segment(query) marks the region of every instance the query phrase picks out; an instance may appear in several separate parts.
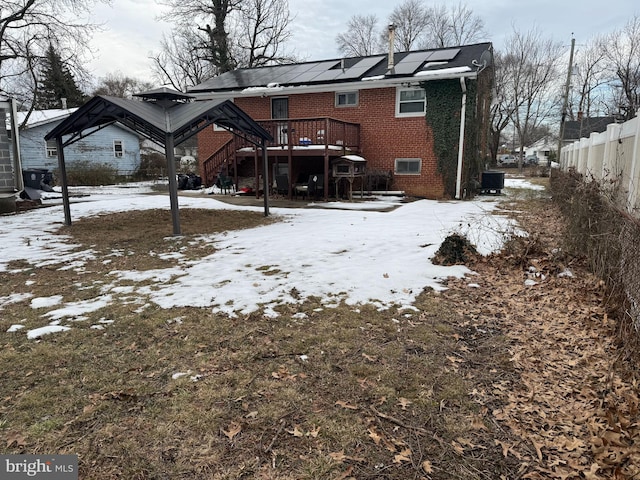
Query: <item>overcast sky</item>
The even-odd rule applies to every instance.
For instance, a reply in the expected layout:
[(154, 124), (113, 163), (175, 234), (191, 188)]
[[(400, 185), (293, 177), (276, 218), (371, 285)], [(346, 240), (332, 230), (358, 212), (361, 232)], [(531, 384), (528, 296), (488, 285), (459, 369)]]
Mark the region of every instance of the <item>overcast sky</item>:
[[(629, 18), (640, 11), (637, 0), (613, 0), (606, 2), (591, 0), (540, 0), (530, 1), (498, 0), (467, 0), (465, 4), (484, 20), (489, 40), (499, 49), (515, 27), (518, 31), (528, 31), (535, 26), (547, 36), (566, 43), (568, 49), (573, 32), (578, 46), (596, 34), (610, 32), (623, 26)], [(112, 0), (112, 6), (99, 5), (94, 8), (94, 21), (104, 24), (104, 31), (95, 35), (92, 45), (96, 57), (89, 67), (95, 78), (109, 73), (117, 72), (142, 79), (151, 80), (149, 53), (158, 51), (163, 32), (171, 32), (171, 25), (156, 19), (165, 10), (154, 0)], [(356, 14), (374, 14), (379, 18), (381, 26), (386, 24), (388, 15), (400, 1), (374, 0), (289, 0), (289, 7), (294, 19), (292, 25), (293, 39), (289, 47), (300, 57), (307, 60), (329, 59), (339, 57), (335, 41), (336, 35), (344, 31), (349, 18)]]

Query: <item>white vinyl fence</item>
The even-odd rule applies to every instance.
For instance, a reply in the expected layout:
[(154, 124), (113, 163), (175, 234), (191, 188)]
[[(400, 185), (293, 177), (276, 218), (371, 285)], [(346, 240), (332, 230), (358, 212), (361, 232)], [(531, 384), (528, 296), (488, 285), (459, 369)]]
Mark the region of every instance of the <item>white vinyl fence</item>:
[(588, 138), (584, 138), (562, 148), (560, 156), (560, 166), (565, 171), (573, 167), (578, 173), (583, 175), (586, 181), (596, 180), (618, 205), (636, 217), (640, 217), (640, 115), (622, 124), (609, 124), (606, 131), (602, 133), (594, 133)]

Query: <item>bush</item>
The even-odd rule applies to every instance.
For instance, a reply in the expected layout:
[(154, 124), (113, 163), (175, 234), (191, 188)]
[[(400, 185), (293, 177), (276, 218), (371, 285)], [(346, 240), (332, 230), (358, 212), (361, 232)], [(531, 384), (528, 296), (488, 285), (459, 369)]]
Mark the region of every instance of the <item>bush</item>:
[(566, 246), (571, 253), (583, 255), (588, 259), (591, 271), (607, 284), (609, 308), (620, 313), (619, 338), (626, 347), (625, 354), (630, 357), (640, 357), (640, 245), (637, 241), (640, 236), (640, 221), (616, 207), (599, 183), (593, 180), (588, 181), (574, 171), (564, 172), (553, 171), (550, 184), (553, 197), (567, 219)]
[(156, 152), (152, 152), (150, 153), (142, 153), (140, 164), (133, 176), (134, 179), (139, 180), (147, 180), (167, 177), (167, 164), (165, 156)]
[[(66, 169), (67, 173), (67, 181), (69, 186), (94, 186), (112, 184), (117, 183), (118, 177), (118, 173), (116, 168), (108, 164), (99, 164), (84, 160), (82, 161), (76, 161), (68, 164)], [(59, 178), (59, 172), (56, 172), (56, 177)]]

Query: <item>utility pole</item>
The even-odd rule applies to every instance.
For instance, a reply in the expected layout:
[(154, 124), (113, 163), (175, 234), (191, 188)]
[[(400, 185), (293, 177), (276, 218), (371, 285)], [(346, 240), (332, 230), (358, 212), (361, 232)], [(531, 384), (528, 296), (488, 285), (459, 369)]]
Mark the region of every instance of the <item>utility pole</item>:
[[(575, 39), (572, 35), (570, 54), (567, 76), (563, 101), (563, 105), (561, 115), (560, 130), (559, 134), (557, 154), (557, 158), (558, 164), (560, 161), (560, 157), (563, 140), (568, 102), (571, 80), (573, 60), (575, 45)], [(549, 159), (548, 167), (550, 167), (551, 160)]]

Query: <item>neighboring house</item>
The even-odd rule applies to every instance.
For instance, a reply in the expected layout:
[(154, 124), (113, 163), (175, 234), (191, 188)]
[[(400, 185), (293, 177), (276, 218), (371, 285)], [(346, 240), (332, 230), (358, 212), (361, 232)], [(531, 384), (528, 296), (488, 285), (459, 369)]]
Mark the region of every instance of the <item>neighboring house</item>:
[(615, 117), (584, 117), (574, 121), (565, 121), (563, 139), (563, 144), (570, 144), (582, 138), (589, 138), (592, 133), (600, 133), (606, 131), (608, 125), (616, 122)]
[[(335, 195), (331, 166), (341, 155), (356, 154), (366, 159), (367, 186), (403, 191), (407, 195), (431, 198), (462, 197), (466, 191), (475, 190), (482, 161), (487, 158), (488, 117), (493, 83), (493, 56), (490, 42), (449, 48), (378, 55), (236, 70), (220, 75), (188, 90), (199, 99), (230, 99), (272, 134), (274, 141), (268, 145), (270, 178), (287, 175), (290, 196), (296, 184), (320, 174), (324, 197)], [(213, 127), (198, 133), (199, 170), (207, 186), (215, 183), (219, 175), (227, 174), (233, 177), (252, 177), (256, 186), (260, 188), (258, 178), (262, 173), (261, 150), (250, 143), (234, 137), (224, 130)], [(464, 103), (464, 122), (460, 121)], [(464, 148), (458, 148), (462, 137)]]
[[(74, 162), (85, 162), (110, 165), (117, 170), (119, 175), (132, 175), (140, 165), (140, 139), (137, 134), (119, 124), (115, 123), (105, 127), (98, 131), (71, 144), (64, 149), (65, 161), (69, 169), (73, 167)], [(36, 169), (46, 169), (52, 171), (58, 168), (58, 153), (55, 141), (45, 142), (44, 136), (77, 109), (34, 110), (29, 117), (25, 126), (20, 129), (20, 146), (22, 165), (23, 170)], [(18, 111), (19, 119), (19, 124), (22, 124), (26, 114)]]
[(536, 156), (539, 165), (545, 165), (549, 162), (549, 157), (552, 151), (555, 152), (557, 149), (557, 140), (555, 141), (548, 137), (543, 137), (529, 146), (524, 149), (525, 158), (528, 158), (532, 156)]

